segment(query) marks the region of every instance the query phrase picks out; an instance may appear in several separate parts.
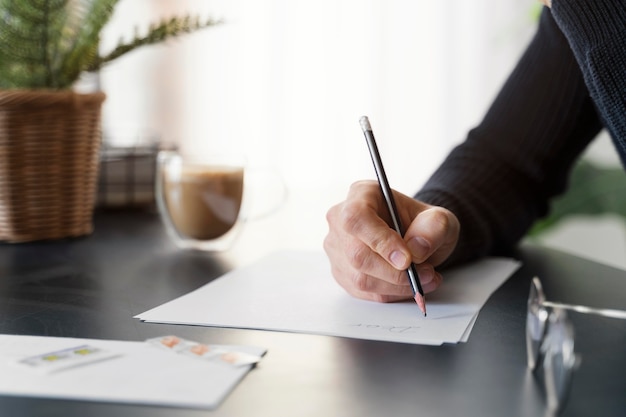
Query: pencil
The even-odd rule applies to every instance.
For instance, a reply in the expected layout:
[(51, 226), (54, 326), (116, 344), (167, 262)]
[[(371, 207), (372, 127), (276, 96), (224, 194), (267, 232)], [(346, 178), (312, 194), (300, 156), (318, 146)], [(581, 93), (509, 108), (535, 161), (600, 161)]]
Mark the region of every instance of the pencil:
[[(404, 236), (404, 230), (396, 207), (395, 200), (388, 182), (375, 139), (369, 120), (367, 116), (360, 117), (360, 124), (364, 134), (375, 170), (379, 185), (389, 211), (393, 226), (396, 231), (400, 236)], [(416, 303), (426, 317), (426, 308), (424, 294), (418, 276), (415, 265), (412, 261), (410, 265), (406, 271), (408, 280), (410, 284), (414, 297)]]

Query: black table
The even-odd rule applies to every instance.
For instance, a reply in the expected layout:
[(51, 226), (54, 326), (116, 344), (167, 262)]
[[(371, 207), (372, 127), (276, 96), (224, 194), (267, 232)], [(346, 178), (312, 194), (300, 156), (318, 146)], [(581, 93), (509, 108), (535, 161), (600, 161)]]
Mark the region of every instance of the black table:
[[(543, 416), (544, 400), (542, 385), (527, 371), (524, 332), (527, 297), (531, 276), (540, 275), (549, 300), (626, 309), (626, 272), (549, 249), (524, 245), (518, 255), (525, 265), (490, 298), (480, 313), (468, 343), (436, 347), (276, 332), (149, 324), (138, 321), (133, 316), (201, 286), (240, 264), (236, 254), (211, 255), (177, 250), (167, 238), (156, 213), (142, 211), (96, 212), (94, 235), (65, 241), (0, 245), (0, 333), (140, 341), (169, 333), (204, 342), (246, 344), (266, 347), (269, 352), (215, 411), (0, 396), (0, 415), (13, 417), (28, 416), (273, 416)], [(626, 416), (626, 321), (571, 313), (576, 333), (576, 349), (583, 359), (574, 380), (564, 416)]]

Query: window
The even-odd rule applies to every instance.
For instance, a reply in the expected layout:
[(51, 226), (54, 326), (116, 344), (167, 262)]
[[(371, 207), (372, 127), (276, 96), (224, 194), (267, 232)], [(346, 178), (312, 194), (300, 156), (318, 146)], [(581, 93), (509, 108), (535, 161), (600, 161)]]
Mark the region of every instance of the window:
[(123, 126), (132, 125), (157, 132), (164, 142), (206, 153), (219, 146), (242, 146), (252, 163), (274, 165), (284, 173), (290, 187), (339, 187), (344, 191), (353, 180), (375, 176), (357, 119), (363, 114), (370, 116), (392, 186), (412, 194), (452, 148), (480, 118), (531, 36), (535, 22), (531, 16), (536, 0), (465, 1), (355, 0), (122, 0), (106, 33), (103, 48), (111, 47), (122, 33), (127, 35), (162, 16), (188, 12), (224, 18), (225, 24), (157, 46), (144, 48), (102, 70), (101, 84), (108, 97), (104, 110), (104, 128), (113, 141), (135, 140), (121, 133)]

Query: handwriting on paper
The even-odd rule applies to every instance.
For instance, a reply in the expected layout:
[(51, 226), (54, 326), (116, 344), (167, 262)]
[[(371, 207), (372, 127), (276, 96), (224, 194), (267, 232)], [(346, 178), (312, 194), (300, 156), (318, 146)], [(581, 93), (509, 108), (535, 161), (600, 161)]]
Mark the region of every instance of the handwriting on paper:
[(369, 330), (379, 330), (388, 332), (393, 333), (417, 333), (421, 326), (401, 326), (385, 325), (371, 324), (360, 323), (356, 324), (350, 324), (349, 327), (357, 328), (361, 328)]

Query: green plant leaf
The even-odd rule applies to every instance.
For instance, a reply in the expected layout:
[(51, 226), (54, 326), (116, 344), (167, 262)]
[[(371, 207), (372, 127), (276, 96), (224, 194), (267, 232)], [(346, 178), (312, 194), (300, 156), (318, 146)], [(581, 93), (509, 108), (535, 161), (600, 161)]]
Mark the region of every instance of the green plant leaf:
[(553, 201), (549, 215), (535, 223), (529, 234), (530, 237), (536, 237), (559, 224), (563, 220), (575, 215), (598, 216), (608, 214), (614, 214), (626, 219), (626, 175), (622, 167), (602, 167), (582, 159), (573, 169), (568, 190), (562, 195)]
[(196, 17), (175, 17), (150, 26), (146, 34), (142, 36), (137, 35), (128, 43), (120, 42), (115, 49), (103, 57), (100, 53), (101, 32), (111, 18), (119, 0), (0, 0), (0, 89), (27, 88), (69, 89), (75, 83), (84, 71), (98, 71), (102, 66), (142, 46), (162, 42), (170, 38), (189, 33), (221, 23), (210, 18), (203, 21)]
[(64, 52), (63, 59), (60, 65), (64, 85), (73, 83), (80, 75), (85, 70), (89, 71), (94, 62), (99, 60), (98, 54), (100, 46), (101, 32), (103, 28), (110, 19), (119, 0), (101, 0), (95, 1), (81, 0), (72, 10), (72, 14), (66, 27), (67, 33), (67, 48)]
[(59, 22), (64, 18), (68, 0), (30, 0), (26, 1), (10, 0), (0, 0), (0, 87), (7, 88), (22, 87), (24, 83), (35, 88), (43, 87), (54, 84), (55, 73), (53, 65), (54, 46), (58, 43), (62, 35)]
[(191, 33), (201, 29), (216, 25), (222, 22), (211, 18), (202, 21), (197, 17), (187, 16), (182, 17), (173, 17), (150, 26), (146, 35), (141, 35), (137, 32), (132, 40), (128, 42), (121, 41), (111, 52), (95, 61), (91, 65), (87, 70), (92, 71), (100, 69), (103, 65), (116, 59), (137, 48), (142, 46), (160, 43), (172, 38), (185, 34)]

